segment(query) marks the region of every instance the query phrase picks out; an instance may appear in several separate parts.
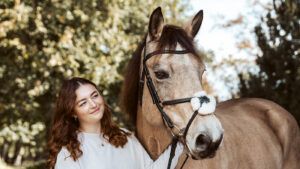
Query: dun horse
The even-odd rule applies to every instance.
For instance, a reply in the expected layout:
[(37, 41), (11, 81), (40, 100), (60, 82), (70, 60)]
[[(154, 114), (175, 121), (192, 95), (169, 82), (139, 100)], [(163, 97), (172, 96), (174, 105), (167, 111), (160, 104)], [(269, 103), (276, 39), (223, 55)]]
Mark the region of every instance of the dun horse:
[[(123, 87), (123, 104), (125, 111), (131, 114), (135, 121), (138, 137), (153, 159), (156, 159), (171, 142), (173, 135), (179, 136), (186, 147), (186, 152), (190, 157), (183, 168), (190, 169), (300, 169), (300, 139), (299, 128), (294, 118), (285, 110), (271, 101), (255, 98), (231, 100), (218, 104), (214, 112), (214, 101), (202, 91), (201, 79), (205, 66), (193, 43), (193, 39), (200, 29), (203, 17), (203, 12), (199, 11), (185, 28), (165, 24), (161, 10), (157, 8), (151, 15), (149, 25), (149, 31), (144, 40), (140, 45), (129, 63)], [(197, 104), (209, 108), (201, 110), (195, 109), (191, 98), (199, 98)], [(184, 159), (183, 154), (176, 168), (180, 168)]]

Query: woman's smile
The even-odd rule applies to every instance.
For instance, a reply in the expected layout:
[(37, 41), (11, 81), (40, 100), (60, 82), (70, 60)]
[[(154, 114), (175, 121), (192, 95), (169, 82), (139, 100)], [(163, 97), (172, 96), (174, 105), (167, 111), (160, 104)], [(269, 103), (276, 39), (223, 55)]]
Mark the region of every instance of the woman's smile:
[(89, 114), (94, 114), (98, 112), (99, 112), (100, 108), (99, 106), (98, 108), (97, 108), (93, 111)]

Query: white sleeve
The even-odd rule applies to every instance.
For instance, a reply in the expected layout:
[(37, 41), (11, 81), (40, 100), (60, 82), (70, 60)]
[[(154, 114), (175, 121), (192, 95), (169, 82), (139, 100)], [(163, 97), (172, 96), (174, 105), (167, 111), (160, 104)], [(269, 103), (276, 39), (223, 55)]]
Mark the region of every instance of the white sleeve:
[(62, 148), (58, 154), (57, 156), (56, 163), (54, 169), (80, 169), (80, 167), (78, 161), (74, 161), (67, 149), (63, 148)]
[[(154, 161), (150, 158), (149, 154), (147, 153), (143, 147), (136, 138), (134, 140), (138, 143), (135, 145), (139, 147), (136, 148), (138, 149), (142, 152), (142, 156), (143, 156), (141, 160), (143, 160), (142, 165), (142, 169), (166, 169), (168, 165), (169, 158), (171, 149), (171, 146), (167, 146), (169, 147), (159, 156), (159, 158)], [(171, 165), (171, 169), (174, 169), (176, 166), (178, 162), (178, 158), (179, 158), (183, 150), (183, 146), (181, 143), (177, 143), (177, 147), (175, 153), (175, 155), (172, 161)]]

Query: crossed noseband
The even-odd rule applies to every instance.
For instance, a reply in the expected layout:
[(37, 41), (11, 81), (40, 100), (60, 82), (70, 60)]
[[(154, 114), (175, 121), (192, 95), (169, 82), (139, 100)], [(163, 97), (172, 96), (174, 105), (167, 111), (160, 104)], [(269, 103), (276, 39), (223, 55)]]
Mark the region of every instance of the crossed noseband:
[[(189, 148), (186, 143), (186, 136), (191, 125), (195, 118), (199, 113), (198, 109), (200, 107), (201, 107), (203, 103), (209, 103), (211, 99), (204, 95), (197, 97), (198, 96), (193, 97), (176, 99), (172, 100), (162, 101), (161, 100), (156, 90), (148, 68), (146, 62), (152, 57), (156, 55), (163, 54), (183, 54), (192, 53), (191, 51), (185, 50), (159, 50), (149, 53), (146, 56), (146, 52), (147, 42), (145, 44), (143, 55), (143, 69), (140, 81), (139, 88), (139, 101), (142, 105), (143, 87), (145, 82), (145, 78), (147, 79), (146, 83), (151, 96), (153, 102), (156, 106), (161, 114), (161, 115), (167, 126), (170, 130), (173, 136), (170, 156), (168, 164), (168, 169), (170, 168), (172, 160), (175, 154), (175, 151), (178, 140), (180, 140), (188, 149), (190, 152)], [(168, 105), (174, 105), (183, 103), (187, 103), (185, 102), (191, 102), (194, 112), (192, 116), (185, 127), (181, 129), (177, 127), (166, 113), (163, 108)], [(193, 101), (197, 100), (198, 101), (197, 106), (193, 105)], [(188, 157), (188, 154), (184, 162), (181, 167), (181, 169), (184, 165)], [(211, 113), (201, 114), (202, 115), (210, 114), (213, 112), (209, 112)], [(177, 132), (173, 132), (176, 128)], [(199, 107), (197, 108), (193, 108), (195, 107)]]

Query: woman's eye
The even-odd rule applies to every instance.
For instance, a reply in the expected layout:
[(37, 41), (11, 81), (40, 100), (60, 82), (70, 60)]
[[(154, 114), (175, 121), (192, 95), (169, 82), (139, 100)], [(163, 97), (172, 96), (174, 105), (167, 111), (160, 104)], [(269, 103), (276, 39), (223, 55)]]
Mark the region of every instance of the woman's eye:
[(96, 94), (92, 97), (95, 98), (96, 98), (100, 95)]
[(82, 104), (81, 102), (79, 106), (81, 107), (86, 104), (86, 102), (82, 102)]
[(169, 74), (165, 71), (156, 71), (155, 73), (154, 71), (156, 78), (160, 79), (164, 79), (169, 78)]

